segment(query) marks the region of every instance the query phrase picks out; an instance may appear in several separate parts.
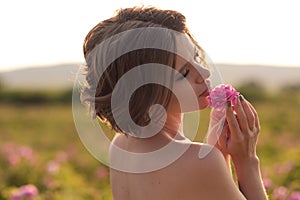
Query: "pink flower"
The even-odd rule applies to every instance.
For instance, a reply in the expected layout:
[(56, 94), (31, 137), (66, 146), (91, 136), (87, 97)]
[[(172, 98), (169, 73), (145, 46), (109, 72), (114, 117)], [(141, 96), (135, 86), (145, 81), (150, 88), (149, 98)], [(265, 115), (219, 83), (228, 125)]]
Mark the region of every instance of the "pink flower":
[(272, 194), (274, 199), (283, 200), (285, 200), (287, 197), (289, 192), (287, 188), (282, 186), (279, 187), (275, 189), (274, 190)]
[(32, 161), (34, 160), (34, 156), (35, 156), (33, 151), (30, 147), (26, 146), (22, 146), (17, 149), (17, 150), (20, 156), (24, 158), (25, 160)]
[(49, 161), (46, 166), (46, 171), (50, 174), (54, 174), (58, 172), (60, 168), (60, 164), (56, 161)]
[(7, 143), (3, 145), (0, 150), (5, 155), (8, 162), (11, 166), (16, 166), (23, 160), (25, 160), (31, 163), (34, 161), (35, 155), (33, 151), (30, 147), (26, 146), (17, 147), (15, 144), (11, 143)]
[(19, 189), (12, 191), (11, 196), (10, 194), (10, 199), (13, 200), (21, 200), (25, 198), (28, 199), (34, 199), (38, 194), (38, 190), (34, 185), (30, 184), (22, 186)]
[(16, 166), (20, 163), (21, 159), (19, 155), (15, 154), (8, 154), (7, 156), (7, 160), (10, 166)]
[(266, 190), (270, 188), (272, 184), (272, 181), (271, 180), (267, 178), (263, 178), (263, 184)]
[(236, 91), (230, 84), (226, 85), (222, 84), (216, 87), (211, 91), (208, 99), (209, 99), (210, 106), (220, 111), (224, 109), (227, 101), (231, 101), (232, 106), (233, 105), (236, 105), (239, 92)]
[(95, 173), (96, 177), (100, 178), (101, 179), (107, 178), (109, 173), (108, 174), (108, 170), (104, 167), (102, 166), (98, 168)]
[(36, 187), (34, 185), (30, 184), (26, 185), (25, 185), (19, 188), (19, 192), (23, 195), (22, 196), (29, 198), (33, 198), (37, 196), (38, 195), (38, 191)]
[(300, 191), (296, 191), (292, 192), (290, 196), (290, 200), (300, 200)]
[(275, 172), (279, 174), (289, 173), (291, 171), (295, 168), (295, 163), (293, 161), (289, 161), (285, 163), (282, 163), (275, 165)]
[(13, 190), (10, 195), (10, 199), (13, 200), (21, 200), (23, 198), (19, 192), (18, 190)]
[(69, 158), (68, 154), (65, 152), (58, 152), (56, 155), (56, 156), (55, 160), (60, 163), (66, 162)]
[(10, 166), (15, 166), (19, 164), (21, 160), (21, 159), (20, 155), (16, 152), (16, 148), (14, 144), (12, 143), (4, 143), (1, 147), (1, 152), (2, 152), (4, 156), (5, 154), (6, 159)]

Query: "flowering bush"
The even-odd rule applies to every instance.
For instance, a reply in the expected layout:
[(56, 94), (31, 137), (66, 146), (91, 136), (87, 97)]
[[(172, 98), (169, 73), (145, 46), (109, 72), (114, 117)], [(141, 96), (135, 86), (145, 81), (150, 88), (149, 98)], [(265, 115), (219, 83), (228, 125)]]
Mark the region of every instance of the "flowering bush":
[(272, 168), (267, 170), (265, 168), (263, 171), (263, 182), (266, 190), (269, 195), (271, 200), (300, 200), (300, 185), (299, 181), (300, 165), (295, 162), (289, 161), (281, 163), (275, 163)]
[[(103, 166), (87, 152), (77, 136), (72, 117), (71, 106), (67, 105), (26, 105), (18, 106), (6, 104), (0, 104), (0, 200), (10, 200), (14, 192), (27, 185), (35, 186), (38, 192), (33, 200), (42, 200), (80, 199), (89, 200), (100, 199), (113, 200), (109, 183), (109, 176), (107, 167)], [(295, 91), (289, 93), (285, 90), (276, 95), (261, 99), (260, 94), (268, 95), (253, 86), (244, 89), (242, 93), (251, 101), (252, 94), (256, 95), (255, 107), (260, 115), (262, 130), (257, 148), (261, 162), (264, 183), (270, 200), (275, 200), (279, 198), (286, 200), (300, 200), (300, 160), (299, 135), (300, 131), (299, 116), (299, 109), (294, 109), (300, 107), (300, 93)], [(202, 141), (207, 129), (205, 125), (209, 123), (204, 116), (202, 125), (195, 141)], [(203, 111), (205, 115), (209, 115), (210, 109)], [(250, 89), (253, 93), (247, 93)], [(237, 91), (242, 91), (240, 87)], [(277, 189), (281, 187), (286, 189)]]
[(64, 199), (99, 199), (108, 193), (111, 196), (108, 181), (109, 174), (107, 168), (96, 162), (89, 173), (87, 175), (87, 169), (90, 168), (82, 164), (83, 159), (79, 159), (74, 156), (76, 152), (68, 150), (58, 152), (51, 158), (43, 161), (40, 155), (31, 148), (27, 146), (19, 146), (14, 143), (10, 142), (0, 144), (0, 200), (32, 200), (49, 199), (53, 200)]
[(34, 185), (30, 184), (22, 186), (20, 188), (13, 190), (12, 191), (10, 197), (11, 200), (15, 200), (30, 199), (34, 199), (38, 194), (38, 190)]

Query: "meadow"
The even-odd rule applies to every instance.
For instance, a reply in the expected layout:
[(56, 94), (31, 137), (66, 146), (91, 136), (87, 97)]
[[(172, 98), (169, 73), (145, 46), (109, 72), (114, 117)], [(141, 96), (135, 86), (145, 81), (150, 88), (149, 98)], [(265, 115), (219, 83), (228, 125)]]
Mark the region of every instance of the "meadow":
[[(38, 92), (32, 91), (7, 91), (1, 90), (0, 96), (0, 200), (9, 199), (34, 199), (41, 200), (82, 199), (89, 200), (99, 199), (108, 200), (112, 199), (111, 189), (109, 185), (109, 169), (90, 155), (81, 142), (76, 132), (72, 116), (71, 101), (71, 91)], [(291, 200), (300, 200), (300, 91), (299, 87), (286, 87), (279, 92), (271, 94), (258, 85), (249, 84), (238, 88), (248, 100), (252, 102), (259, 115), (262, 128), (257, 149), (260, 159), (264, 184), (270, 199)], [(201, 120), (203, 120), (195, 140), (200, 142), (205, 134), (208, 122), (209, 110), (201, 111)]]

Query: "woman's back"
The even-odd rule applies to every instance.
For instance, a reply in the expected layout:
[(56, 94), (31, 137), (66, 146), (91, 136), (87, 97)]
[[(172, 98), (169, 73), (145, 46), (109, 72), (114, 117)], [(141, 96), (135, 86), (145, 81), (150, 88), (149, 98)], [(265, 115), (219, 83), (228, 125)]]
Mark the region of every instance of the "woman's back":
[[(112, 188), (115, 200), (124, 200), (128, 199), (133, 200), (149, 200), (156, 199), (158, 200), (179, 199), (244, 199), (241, 194), (236, 189), (221, 153), (217, 149), (213, 149), (205, 158), (201, 159), (198, 158), (199, 149), (208, 147), (208, 145), (196, 143), (187, 143), (180, 140), (176, 142), (179, 148), (183, 145), (189, 145), (186, 152), (174, 162), (164, 168), (154, 171), (146, 173), (129, 173), (111, 169), (110, 174)], [(162, 138), (153, 138), (146, 141), (138, 142), (134, 139), (123, 135), (119, 135), (114, 139), (113, 144), (125, 150), (132, 152), (142, 152), (149, 151), (153, 143), (157, 144), (157, 139), (162, 140)], [(112, 151), (110, 156), (115, 157), (114, 152)], [(126, 158), (124, 158), (124, 162), (126, 162)]]
[[(229, 199), (245, 199), (235, 184), (224, 159), (231, 157), (234, 165), (239, 186), (245, 197), (250, 200), (267, 199), (263, 186), (259, 166), (259, 160), (256, 153), (256, 146), (260, 127), (257, 113), (251, 104), (236, 92), (228, 96), (226, 91), (218, 90), (223, 112), (220, 118), (212, 112), (210, 121), (209, 136), (215, 136), (215, 141), (210, 143), (215, 146), (208, 155), (200, 159), (198, 155), (201, 148), (207, 148), (208, 145), (193, 143), (177, 133), (183, 134), (183, 114), (190, 112), (197, 112), (206, 108), (210, 105), (210, 96), (211, 80), (219, 80), (212, 77), (205, 57), (205, 53), (192, 36), (186, 24), (185, 16), (176, 11), (158, 9), (154, 7), (135, 7), (119, 10), (114, 16), (97, 24), (86, 36), (84, 44), (84, 52), (86, 63), (86, 83), (81, 93), (81, 100), (87, 104), (92, 116), (97, 117), (109, 125), (117, 134), (112, 143), (110, 150), (111, 184), (115, 200), (142, 200), (153, 199), (157, 200), (180, 199)], [(215, 123), (223, 125), (216, 130)], [(200, 119), (196, 119), (192, 122), (197, 124)], [(234, 97), (227, 100), (227, 96)], [(229, 92), (231, 88), (225, 87)], [(215, 117), (218, 122), (214, 122)]]

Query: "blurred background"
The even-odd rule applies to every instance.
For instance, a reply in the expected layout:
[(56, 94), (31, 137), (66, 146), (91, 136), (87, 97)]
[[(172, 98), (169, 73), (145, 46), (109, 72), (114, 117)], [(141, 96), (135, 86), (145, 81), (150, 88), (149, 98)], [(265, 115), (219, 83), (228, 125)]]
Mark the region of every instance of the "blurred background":
[[(199, 43), (206, 51), (220, 71), (224, 83), (230, 83), (242, 93), (255, 107), (258, 111), (262, 128), (258, 148), (265, 187), (271, 199), (300, 199), (300, 48), (300, 29), (299, 25), (300, 13), (297, 1), (260, 1), (256, 0), (248, 2), (235, 0), (185, 1), (160, 1), (156, 0), (132, 1), (113, 0), (106, 2), (94, 0), (78, 1), (62, 1), (13, 0), (1, 2), (0, 61), (0, 200), (5, 199), (112, 199), (109, 181), (108, 168), (92, 157), (82, 144), (75, 129), (72, 114), (71, 104), (72, 88), (78, 68), (84, 62), (82, 50), (83, 40), (88, 31), (100, 21), (110, 17), (116, 9), (137, 5), (153, 5), (161, 8), (178, 10), (186, 16), (188, 25)], [(207, 130), (208, 120), (210, 109), (201, 112), (203, 121), (195, 141), (202, 141)]]

